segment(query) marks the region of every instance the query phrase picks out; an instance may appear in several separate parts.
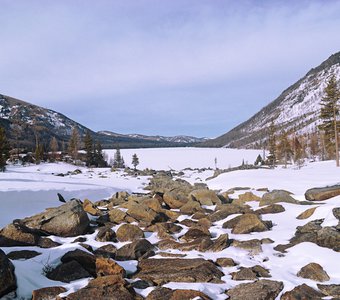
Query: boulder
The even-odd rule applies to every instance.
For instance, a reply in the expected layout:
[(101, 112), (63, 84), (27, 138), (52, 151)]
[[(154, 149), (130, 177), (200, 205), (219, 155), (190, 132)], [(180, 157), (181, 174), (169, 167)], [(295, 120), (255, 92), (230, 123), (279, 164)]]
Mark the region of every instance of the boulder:
[(102, 213), (90, 200), (86, 199), (85, 199), (83, 203), (83, 207), (84, 211), (88, 213), (93, 216), (98, 216), (102, 215)]
[(218, 238), (212, 241), (212, 245), (206, 250), (214, 252), (219, 252), (223, 250), (228, 247), (230, 243), (228, 234), (221, 234)]
[(109, 276), (99, 277), (95, 279), (91, 280), (87, 286), (75, 292), (70, 294), (63, 299), (68, 300), (77, 300), (81, 299), (84, 300), (103, 299), (126, 300), (135, 300), (136, 295), (133, 288), (129, 287), (128, 285), (122, 277), (118, 275), (111, 275)]
[(291, 195), (291, 193), (283, 190), (273, 190), (273, 191), (266, 193), (263, 195), (259, 205), (261, 206), (274, 204), (277, 203), (282, 202), (295, 204), (299, 204), (299, 201), (295, 200)]
[(250, 269), (252, 268), (247, 268), (241, 267), (239, 271), (231, 273), (232, 279), (235, 280), (239, 281), (240, 280), (255, 280), (257, 279), (256, 274)]
[(77, 200), (72, 200), (58, 207), (54, 208), (48, 208), (45, 212), (20, 220), (20, 224), (33, 231), (40, 232), (43, 234), (54, 235), (65, 237), (70, 237), (85, 234), (88, 228), (90, 222), (88, 217), (86, 213), (83, 208), (81, 201)]
[(313, 201), (321, 201), (326, 200), (333, 197), (340, 195), (340, 185), (332, 185), (334, 186), (330, 186), (318, 188), (313, 188), (309, 189), (305, 192), (305, 196), (306, 200)]
[(266, 206), (255, 211), (256, 214), (273, 214), (280, 213), (285, 211), (285, 209), (282, 205), (278, 204), (273, 204)]
[(175, 249), (183, 251), (187, 251), (196, 250), (202, 252), (204, 252), (210, 249), (210, 248), (213, 244), (212, 240), (206, 237), (202, 237), (204, 238), (198, 238), (190, 242), (183, 243), (179, 243), (171, 239), (169, 239), (163, 240), (158, 243), (158, 248), (162, 250), (169, 249)]
[(141, 239), (134, 241), (131, 243), (123, 246), (117, 250), (115, 259), (119, 261), (132, 260), (137, 260), (143, 257), (146, 257), (154, 254), (153, 249), (154, 251), (154, 247), (148, 240), (144, 239)]
[(334, 216), (340, 221), (340, 207), (336, 207), (335, 209), (334, 207), (332, 211)]
[(112, 230), (111, 226), (104, 226), (99, 229), (96, 237), (95, 240), (101, 242), (117, 242), (116, 235), (116, 233)]
[(203, 210), (199, 202), (192, 200), (188, 200), (185, 204), (181, 206), (180, 211), (181, 213), (190, 215), (195, 213), (198, 212), (203, 212)]
[(110, 222), (112, 222), (116, 224), (120, 224), (127, 221), (125, 219), (127, 215), (126, 212), (123, 211), (119, 209), (113, 209), (109, 211), (109, 218)]
[(155, 211), (146, 206), (139, 204), (137, 204), (132, 206), (128, 209), (127, 214), (136, 220), (140, 222), (142, 221), (143, 222), (151, 223), (155, 221), (157, 214)]
[(232, 233), (237, 234), (245, 234), (253, 232), (258, 232), (267, 231), (271, 227), (269, 223), (268, 222), (264, 222), (260, 219), (258, 215), (248, 213), (243, 215), (235, 217), (235, 218), (228, 221), (223, 224), (223, 228), (232, 228)]
[(47, 287), (35, 290), (33, 290), (32, 295), (32, 300), (52, 300), (56, 299), (58, 295), (67, 291), (66, 288), (59, 286), (55, 286), (51, 287)]
[(97, 276), (120, 275), (118, 276), (125, 277), (126, 274), (124, 269), (113, 260), (109, 258), (106, 258), (100, 257), (96, 259), (96, 270)]
[(296, 219), (303, 220), (308, 218), (312, 216), (315, 211), (317, 207), (313, 207), (313, 208), (308, 209), (303, 212), (296, 217)]
[(297, 274), (297, 276), (304, 278), (310, 279), (316, 281), (322, 282), (330, 280), (330, 278), (327, 273), (323, 270), (322, 266), (316, 263), (310, 263), (305, 266), (301, 268), (301, 269)]
[(218, 197), (215, 192), (207, 189), (199, 189), (192, 191), (189, 195), (193, 200), (197, 201), (202, 205), (210, 206), (213, 205), (217, 204), (221, 204), (221, 200)]
[(334, 250), (335, 251), (340, 252), (340, 231), (333, 227), (323, 227), (323, 228), (317, 231), (316, 238), (316, 242), (319, 246), (324, 247), (326, 247)]
[(1, 297), (11, 292), (16, 290), (17, 287), (16, 282), (16, 278), (14, 272), (14, 267), (12, 263), (7, 257), (4, 252), (0, 249), (0, 297)]
[(39, 255), (41, 255), (41, 253), (36, 251), (30, 250), (19, 250), (17, 251), (13, 251), (7, 254), (7, 257), (12, 260), (25, 260), (33, 258)]
[(305, 284), (303, 284), (294, 288), (293, 290), (285, 292), (281, 297), (280, 300), (295, 300), (306, 299), (321, 300), (325, 295), (314, 289)]
[(234, 247), (240, 248), (246, 250), (247, 250), (254, 254), (258, 254), (258, 253), (262, 252), (262, 250), (261, 241), (257, 239), (251, 239), (253, 240), (249, 240), (243, 241), (233, 240), (232, 245)]
[(213, 262), (202, 259), (187, 259), (169, 258), (167, 259), (147, 259), (140, 261), (138, 267), (139, 271), (134, 276), (135, 278), (139, 278), (143, 280), (150, 280), (158, 285), (161, 285), (168, 282), (201, 282), (222, 283), (221, 278), (224, 275)]
[(165, 192), (163, 196), (163, 199), (166, 204), (172, 209), (178, 209), (182, 207), (188, 200), (187, 193), (182, 189), (181, 188), (177, 188), (170, 191)]
[(243, 194), (239, 194), (238, 199), (232, 201), (233, 204), (242, 205), (247, 202), (254, 201), (260, 201), (261, 199), (261, 197), (257, 196), (251, 192), (247, 192)]
[(199, 238), (203, 238), (205, 237), (210, 238), (211, 236), (209, 230), (204, 228), (194, 227), (192, 228), (191, 228), (183, 235), (180, 238), (181, 241), (185, 241), (187, 242), (195, 240)]
[(195, 299), (206, 300), (210, 300), (212, 299), (200, 291), (192, 290), (173, 290), (168, 288), (160, 287), (161, 288), (157, 288), (150, 293), (149, 294), (146, 298), (146, 300), (190, 300)]
[(144, 238), (144, 233), (138, 226), (129, 224), (123, 224), (123, 225), (119, 227), (116, 233), (117, 237), (117, 238), (120, 242), (133, 241), (142, 238)]
[(216, 211), (208, 216), (208, 218), (211, 222), (215, 222), (226, 218), (231, 215), (236, 214), (240, 214), (247, 213), (251, 212), (251, 209), (249, 207), (245, 206), (241, 206), (233, 204), (223, 204), (225, 205), (221, 205), (217, 206)]
[[(247, 283), (241, 284), (227, 291), (227, 295), (228, 295), (230, 300), (275, 300), (283, 288), (284, 287), (282, 282), (274, 281), (264, 279), (251, 283)], [(256, 298), (254, 297), (256, 294)]]
[(322, 293), (328, 296), (330, 296), (336, 298), (340, 298), (340, 284), (331, 284), (327, 285), (323, 284), (317, 284), (317, 286)]
[(87, 252), (83, 251), (79, 249), (75, 249), (77, 250), (70, 251), (65, 254), (61, 257), (61, 262), (64, 263), (69, 263), (67, 262), (75, 261), (79, 263), (91, 276), (95, 277), (96, 275), (96, 257), (93, 255)]
[(67, 283), (69, 283), (72, 281), (84, 278), (91, 277), (91, 275), (88, 271), (83, 268), (81, 264), (74, 260), (71, 261), (66, 263), (63, 263), (58, 266), (54, 269), (46, 274), (46, 277), (52, 280), (59, 281)]
[(110, 244), (106, 244), (108, 245), (105, 245), (96, 249), (93, 253), (98, 257), (100, 257), (113, 258), (114, 260), (117, 250), (117, 249), (114, 245)]
[(221, 267), (232, 267), (236, 266), (236, 265), (235, 261), (231, 258), (219, 258), (216, 260), (216, 264)]

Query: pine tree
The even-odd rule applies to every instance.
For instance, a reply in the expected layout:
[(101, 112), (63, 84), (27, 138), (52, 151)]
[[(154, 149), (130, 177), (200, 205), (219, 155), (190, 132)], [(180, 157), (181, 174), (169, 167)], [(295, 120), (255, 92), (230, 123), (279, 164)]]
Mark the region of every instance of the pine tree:
[(278, 156), (279, 160), (283, 161), (285, 168), (287, 167), (287, 163), (290, 159), (292, 155), (292, 151), (290, 143), (287, 132), (283, 130), (279, 138), (278, 147)]
[(123, 168), (125, 167), (125, 163), (123, 157), (121, 155), (120, 150), (121, 149), (117, 148), (114, 156), (113, 167), (116, 168)]
[(263, 165), (264, 162), (261, 155), (259, 154), (256, 159), (254, 163), (255, 166), (261, 165), (259, 166)]
[(298, 137), (295, 136), (293, 140), (294, 157), (294, 161), (295, 163), (298, 167), (300, 169), (303, 164), (304, 152), (303, 148), (300, 141)]
[(85, 149), (86, 155), (86, 166), (90, 166), (93, 164), (94, 158), (94, 152), (93, 141), (89, 130), (87, 130), (84, 140)]
[(134, 166), (134, 170), (136, 170), (136, 168), (139, 164), (139, 159), (136, 153), (134, 155), (133, 153), (132, 160), (132, 165)]
[(4, 172), (6, 168), (6, 162), (9, 157), (9, 154), (10, 146), (6, 136), (5, 131), (1, 126), (0, 129), (0, 172)]
[(36, 164), (40, 164), (41, 160), (45, 159), (44, 158), (44, 148), (42, 144), (38, 143), (35, 150), (35, 156)]
[(78, 156), (78, 153), (80, 145), (80, 140), (78, 130), (74, 127), (72, 131), (71, 137), (70, 137), (68, 150), (69, 154), (75, 160), (77, 160)]
[(340, 98), (340, 93), (335, 76), (333, 75), (330, 79), (325, 89), (325, 94), (320, 103), (321, 107), (320, 117), (322, 120), (322, 124), (318, 126), (324, 133), (324, 139), (325, 146), (327, 153), (328, 158), (331, 159), (335, 157), (336, 161), (336, 165), (339, 166), (339, 156), (338, 133), (338, 127), (337, 116), (339, 112), (338, 105), (338, 101)]
[(94, 164), (98, 167), (106, 167), (107, 165), (107, 164), (104, 158), (102, 150), (102, 146), (101, 145), (97, 140), (94, 153)]
[(319, 143), (318, 134), (315, 132), (314, 132), (310, 134), (309, 139), (309, 143), (310, 157), (313, 161), (320, 153), (320, 147)]
[(57, 160), (56, 159), (57, 153), (59, 149), (59, 147), (57, 139), (54, 137), (53, 137), (50, 142), (51, 159), (53, 161)]
[(276, 128), (274, 123), (273, 121), (269, 127), (268, 146), (269, 154), (267, 157), (268, 163), (271, 168), (275, 168), (277, 158), (276, 139)]

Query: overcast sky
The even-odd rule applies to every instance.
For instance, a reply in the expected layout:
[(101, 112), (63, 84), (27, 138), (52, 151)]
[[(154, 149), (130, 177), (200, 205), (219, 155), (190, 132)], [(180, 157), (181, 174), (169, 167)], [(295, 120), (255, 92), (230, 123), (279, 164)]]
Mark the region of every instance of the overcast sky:
[(213, 137), (221, 135), (247, 119), (278, 96), (281, 92), (334, 53), (340, 51), (340, 1), (268, 0), (239, 1), (229, 0), (4, 0), (0, 0), (0, 93), (24, 100), (60, 112), (94, 130), (109, 130), (121, 133), (134, 133), (172, 135), (182, 134)]

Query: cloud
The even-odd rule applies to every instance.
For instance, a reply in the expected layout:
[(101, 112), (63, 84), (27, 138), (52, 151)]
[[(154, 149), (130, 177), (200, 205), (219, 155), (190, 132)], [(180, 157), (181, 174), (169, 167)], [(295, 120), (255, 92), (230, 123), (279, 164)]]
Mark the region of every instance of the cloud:
[[(183, 0), (97, 1), (16, 1), (2, 0), (2, 10), (0, 22), (0, 71), (1, 92), (58, 110), (94, 128), (115, 130), (116, 126), (124, 131), (122, 126), (103, 121), (102, 115), (114, 114), (118, 107), (117, 123), (130, 119), (137, 125), (135, 131), (154, 132), (158, 130), (170, 133), (193, 132), (214, 135), (226, 131), (273, 99), (281, 91), (331, 54), (339, 50), (340, 41), (334, 37), (338, 35), (340, 7), (340, 1), (255, 1), (223, 1)], [(231, 107), (235, 101), (242, 104), (234, 121), (220, 121), (224, 113), (236, 113)], [(138, 126), (138, 121), (148, 117), (158, 124), (157, 128)], [(90, 108), (96, 103), (98, 116), (96, 121)], [(158, 117), (157, 111), (165, 111), (171, 118)], [(196, 125), (194, 130), (190, 124), (197, 124), (197, 119), (202, 120), (202, 130)], [(185, 113), (189, 115), (187, 106), (195, 113), (185, 119)], [(138, 108), (137, 116), (134, 108)]]

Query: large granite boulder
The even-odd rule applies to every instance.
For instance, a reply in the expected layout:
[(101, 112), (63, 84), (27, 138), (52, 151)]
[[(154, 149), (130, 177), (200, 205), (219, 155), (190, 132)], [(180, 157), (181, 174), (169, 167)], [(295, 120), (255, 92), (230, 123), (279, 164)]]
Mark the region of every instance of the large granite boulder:
[(10, 260), (7, 257), (4, 252), (0, 249), (0, 297), (1, 297), (17, 289), (16, 280), (16, 278), (14, 272), (14, 267)]
[(221, 278), (224, 275), (213, 262), (202, 259), (186, 259), (170, 258), (168, 259), (146, 259), (141, 261), (138, 266), (139, 271), (134, 276), (135, 278), (139, 278), (143, 280), (149, 280), (159, 285), (169, 282), (201, 282), (222, 283)]
[(334, 186), (329, 186), (325, 187), (308, 189), (305, 193), (305, 196), (306, 200), (313, 201), (321, 201), (326, 200), (333, 197), (340, 195), (340, 185), (332, 185)]
[(72, 200), (58, 207), (54, 208), (50, 208), (45, 211), (39, 214), (20, 220), (20, 224), (21, 224), (30, 230), (49, 235), (55, 235), (65, 237), (69, 237), (76, 236), (84, 234), (87, 230), (90, 222), (86, 212), (84, 210), (81, 201), (77, 200)]

